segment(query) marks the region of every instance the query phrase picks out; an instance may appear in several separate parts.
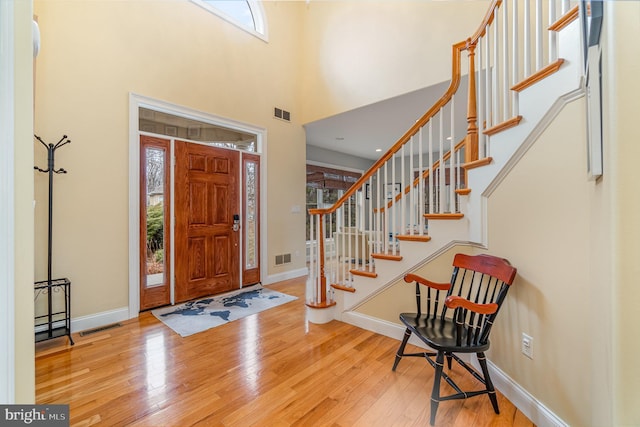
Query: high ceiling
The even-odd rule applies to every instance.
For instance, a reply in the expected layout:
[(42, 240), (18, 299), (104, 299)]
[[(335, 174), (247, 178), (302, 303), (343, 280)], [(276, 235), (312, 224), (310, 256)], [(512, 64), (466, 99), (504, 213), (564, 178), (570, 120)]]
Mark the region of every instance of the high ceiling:
[[(306, 124), (306, 144), (371, 160), (375, 160), (390, 147), (445, 93), (450, 82), (444, 82), (432, 86), (319, 120)], [(466, 79), (463, 78), (456, 99), (456, 114), (464, 113), (466, 105)], [(461, 120), (456, 126), (456, 135), (462, 135), (467, 123)]]

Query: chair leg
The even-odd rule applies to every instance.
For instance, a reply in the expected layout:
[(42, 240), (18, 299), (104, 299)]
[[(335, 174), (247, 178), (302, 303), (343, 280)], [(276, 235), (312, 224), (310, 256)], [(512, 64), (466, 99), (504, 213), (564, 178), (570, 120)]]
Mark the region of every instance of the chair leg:
[(444, 365), (444, 354), (442, 351), (438, 351), (435, 362), (435, 366), (434, 381), (431, 398), (431, 404), (430, 425), (434, 426), (437, 410), (439, 405), (440, 397), (440, 385), (442, 373)]
[(494, 387), (491, 380), (487, 366), (485, 354), (482, 352), (477, 353), (477, 354), (478, 361), (482, 369), (486, 385), (486, 389), (489, 391), (488, 395), (492, 404), (495, 413), (500, 414), (497, 399)]
[(452, 368), (452, 357), (450, 353), (448, 354), (446, 354), (447, 364), (449, 370), (453, 369)]
[(403, 340), (400, 346), (397, 351), (392, 371), (395, 371), (399, 362), (404, 354), (405, 347), (411, 335), (411, 329), (407, 328), (404, 335)]

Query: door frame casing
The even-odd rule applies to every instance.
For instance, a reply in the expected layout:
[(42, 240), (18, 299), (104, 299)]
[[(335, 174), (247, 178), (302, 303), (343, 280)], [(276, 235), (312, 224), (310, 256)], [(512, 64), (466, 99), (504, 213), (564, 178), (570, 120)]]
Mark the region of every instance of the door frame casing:
[(0, 212), (0, 323), (4, 329), (0, 337), (0, 348), (5, 348), (0, 357), (0, 402), (11, 404), (15, 402), (15, 260), (14, 251), (15, 247), (14, 216), (15, 205), (14, 196), (14, 145), (15, 141), (14, 128), (14, 103), (15, 99), (14, 84), (14, 6), (12, 2), (0, 1), (0, 39), (5, 44), (0, 51), (0, 149), (2, 153), (0, 160), (0, 192), (1, 200), (6, 200), (6, 204)]
[[(267, 159), (266, 155), (267, 133), (266, 129), (219, 116), (199, 111), (186, 107), (137, 94), (129, 93), (129, 228), (129, 258), (128, 262), (129, 272), (129, 318), (135, 318), (139, 316), (140, 302), (140, 265), (139, 260), (140, 234), (139, 212), (140, 206), (140, 178), (139, 174), (140, 154), (139, 107), (213, 124), (257, 135), (257, 149), (255, 153), (261, 155), (260, 182), (260, 222), (266, 225), (266, 210), (264, 204), (266, 197), (266, 181)], [(260, 227), (260, 264), (265, 266), (266, 246), (266, 227)], [(261, 270), (261, 281), (264, 281), (265, 271)], [(173, 169), (174, 161), (172, 152), (171, 159), (171, 168)], [(172, 225), (174, 214), (172, 210), (171, 219)], [(175, 269), (173, 257), (171, 261)]]

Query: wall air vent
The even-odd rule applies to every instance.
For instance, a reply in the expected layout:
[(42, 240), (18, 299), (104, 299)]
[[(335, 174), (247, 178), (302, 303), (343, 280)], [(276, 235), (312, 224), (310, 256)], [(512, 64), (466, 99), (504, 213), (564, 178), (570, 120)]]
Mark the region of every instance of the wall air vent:
[(274, 117), (285, 121), (290, 122), (291, 120), (290, 115), (291, 117), (291, 113), (285, 110), (275, 107), (274, 110)]
[(275, 256), (275, 265), (279, 265), (291, 263), (291, 254), (289, 253), (286, 254), (278, 255)]

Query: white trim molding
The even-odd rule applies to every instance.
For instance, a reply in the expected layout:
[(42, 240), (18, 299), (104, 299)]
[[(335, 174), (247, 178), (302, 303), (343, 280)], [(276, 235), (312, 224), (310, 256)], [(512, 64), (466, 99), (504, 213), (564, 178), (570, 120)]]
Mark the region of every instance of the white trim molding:
[(296, 278), (305, 276), (309, 273), (307, 268), (300, 268), (302, 269), (292, 270), (285, 272), (266, 276), (263, 281), (263, 285), (268, 285), (282, 281)]
[(120, 322), (129, 319), (129, 307), (120, 307), (122, 308), (115, 309), (80, 317), (74, 318), (71, 321), (71, 332), (77, 332), (84, 331), (95, 328)]
[(4, 205), (0, 212), (0, 331), (0, 349), (0, 403), (10, 404), (15, 403), (15, 275), (14, 243), (15, 241), (14, 226), (14, 113), (14, 11), (13, 1), (0, 1), (0, 154), (0, 198)]

